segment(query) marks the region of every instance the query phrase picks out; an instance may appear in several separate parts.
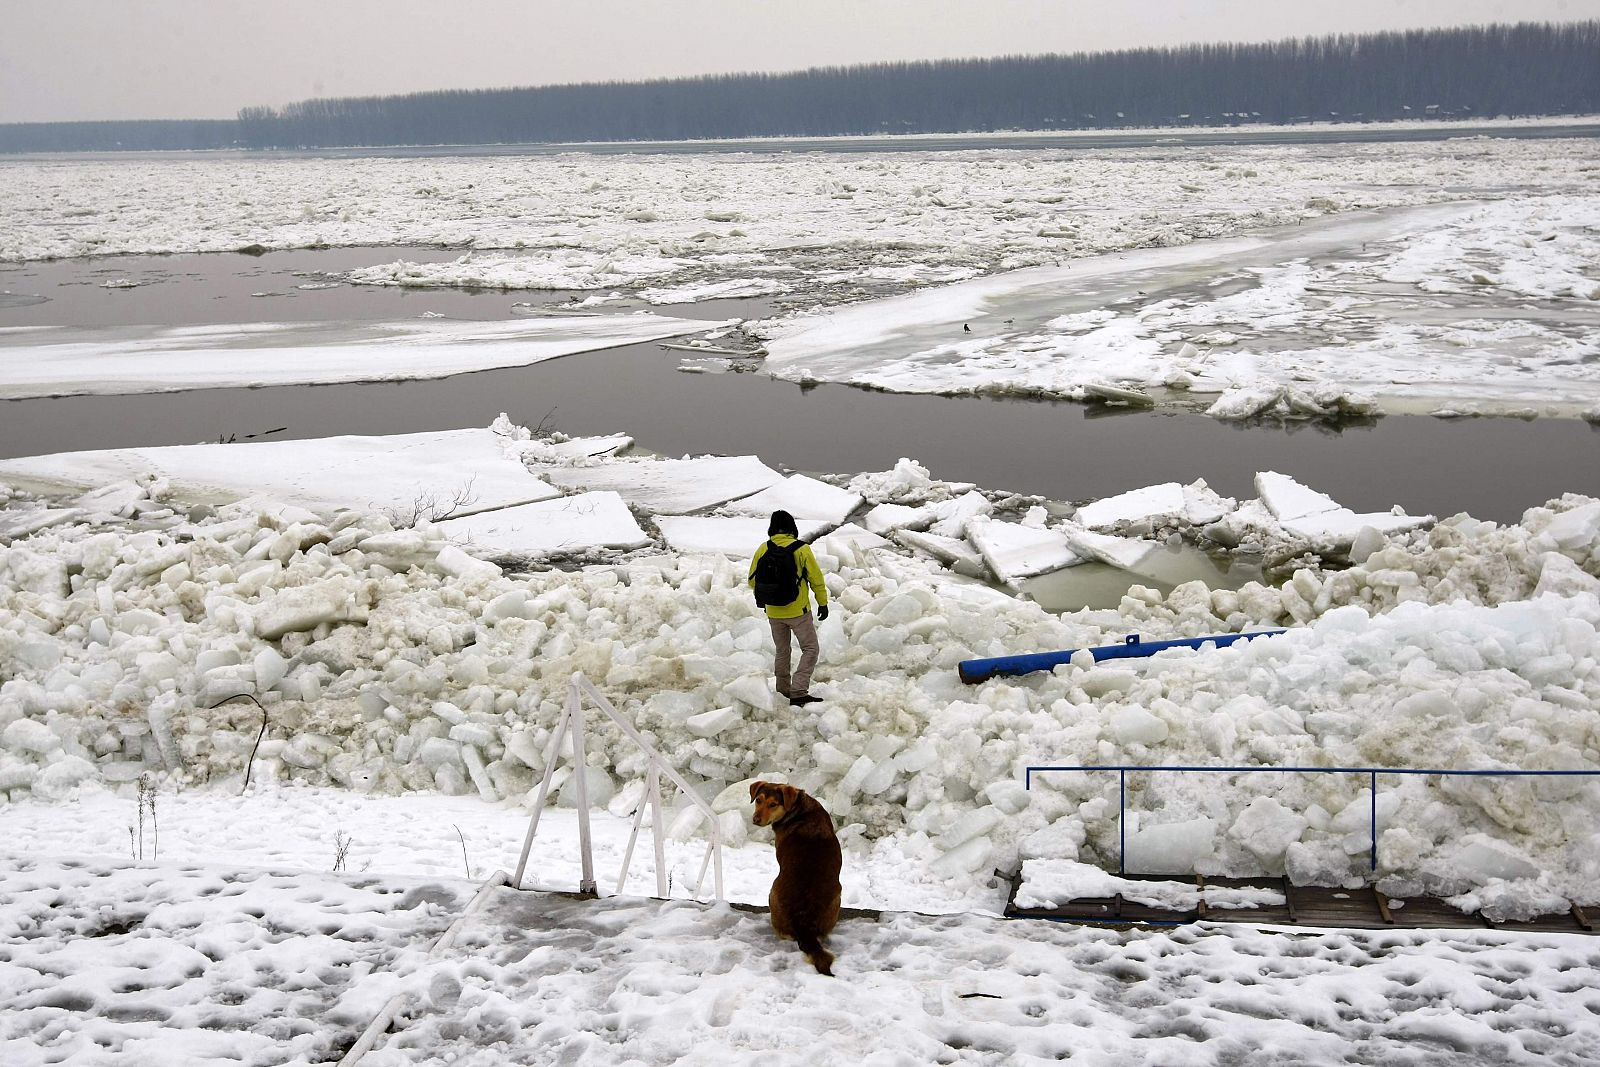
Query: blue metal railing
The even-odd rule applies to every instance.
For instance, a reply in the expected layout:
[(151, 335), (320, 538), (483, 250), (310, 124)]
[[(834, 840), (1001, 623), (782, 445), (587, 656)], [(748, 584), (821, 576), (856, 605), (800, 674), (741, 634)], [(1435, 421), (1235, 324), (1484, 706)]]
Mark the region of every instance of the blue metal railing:
[(1378, 774), (1459, 776), (1468, 777), (1600, 777), (1600, 769), (1574, 770), (1544, 770), (1498, 769), (1476, 770), (1353, 767), (1311, 767), (1164, 765), (1051, 765), (1047, 766), (1028, 766), (1025, 770), (1025, 789), (1031, 789), (1031, 780), (1034, 773), (1117, 771), (1119, 776), (1119, 873), (1124, 873), (1125, 841), (1126, 777), (1128, 772), (1166, 772), (1364, 774), (1369, 776), (1370, 870), (1377, 871), (1376, 799)]

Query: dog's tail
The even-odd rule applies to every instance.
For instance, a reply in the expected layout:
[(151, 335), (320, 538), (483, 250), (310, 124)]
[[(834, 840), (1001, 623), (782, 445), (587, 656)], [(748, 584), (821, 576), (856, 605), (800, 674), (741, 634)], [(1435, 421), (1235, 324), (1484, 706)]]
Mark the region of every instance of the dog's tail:
[(834, 976), (831, 968), (834, 958), (821, 944), (818, 936), (812, 933), (796, 932), (796, 941), (798, 946), (820, 974), (828, 976)]

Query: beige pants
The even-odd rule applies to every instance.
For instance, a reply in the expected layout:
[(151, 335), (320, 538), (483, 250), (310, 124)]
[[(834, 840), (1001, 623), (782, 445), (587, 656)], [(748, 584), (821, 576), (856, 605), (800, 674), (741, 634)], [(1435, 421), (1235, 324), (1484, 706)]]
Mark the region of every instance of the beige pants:
[[(808, 611), (796, 618), (768, 618), (775, 646), (775, 676), (778, 692), (786, 694), (806, 694), (818, 659), (818, 643), (812, 613)], [(791, 633), (798, 640), (801, 650), (800, 662), (791, 679)]]

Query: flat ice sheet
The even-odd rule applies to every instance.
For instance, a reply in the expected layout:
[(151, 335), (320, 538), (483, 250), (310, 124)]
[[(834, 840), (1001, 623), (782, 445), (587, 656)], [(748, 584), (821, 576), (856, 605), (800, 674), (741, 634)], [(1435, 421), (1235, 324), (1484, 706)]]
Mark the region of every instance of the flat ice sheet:
[(804, 475), (793, 475), (780, 482), (753, 495), (730, 503), (726, 510), (742, 514), (767, 515), (776, 510), (785, 510), (797, 518), (812, 518), (836, 524), (840, 523), (863, 502), (859, 495)]
[(1289, 522), (1339, 510), (1340, 506), (1333, 498), (1300, 483), (1291, 477), (1277, 472), (1257, 472), (1255, 484), (1259, 498), (1273, 516), (1283, 522)]
[(780, 483), (784, 477), (753, 456), (734, 457), (704, 457), (678, 460), (626, 459), (589, 467), (551, 468), (543, 472), (552, 483), (568, 488), (611, 489), (621, 494), (625, 500), (654, 514), (676, 515), (689, 513), (747, 496)]
[(854, 523), (850, 523), (839, 527), (816, 539), (815, 543), (820, 550), (836, 555), (848, 555), (851, 550), (858, 549), (863, 551), (891, 546), (891, 542), (883, 537)]
[(1202, 525), (1216, 521), (1235, 507), (1235, 500), (1218, 496), (1203, 480), (1187, 485), (1170, 482), (1145, 487), (1095, 501), (1080, 508), (1073, 517), (1075, 522), (1089, 529), (1104, 532), (1126, 524), (1147, 523), (1159, 526), (1174, 523)]
[(1138, 573), (1142, 562), (1147, 559), (1158, 546), (1153, 542), (1145, 539), (1122, 537), (1096, 533), (1069, 524), (1061, 528), (1065, 538), (1075, 552), (1086, 558), (1093, 558), (1112, 566)]
[(205, 388), (441, 378), (465, 372), (530, 364), (563, 356), (701, 332), (718, 323), (645, 314), (584, 317), (518, 318), (500, 322), (424, 319), (382, 323), (263, 323), (216, 326), (0, 331), (0, 398), (162, 392)]
[(893, 534), (901, 542), (909, 547), (923, 551), (945, 563), (961, 566), (971, 571), (981, 572), (987, 567), (982, 556), (967, 539), (949, 537), (907, 529), (898, 529)]
[(1075, 521), (1090, 529), (1097, 530), (1111, 529), (1121, 523), (1156, 518), (1180, 517), (1186, 515), (1186, 502), (1183, 486), (1176, 482), (1167, 482), (1134, 490), (1095, 501), (1080, 508), (1074, 517)]
[(597, 491), (501, 509), (437, 523), (435, 528), (479, 557), (498, 555), (542, 556), (575, 553), (598, 548), (633, 549), (651, 543), (618, 493)]
[[(684, 554), (720, 554), (733, 559), (749, 559), (767, 537), (767, 520), (763, 518), (737, 518), (690, 516), (662, 516), (656, 520), (658, 528), (671, 549)], [(820, 521), (796, 519), (801, 539), (809, 541), (828, 528), (828, 524)]]
[(463, 510), (499, 507), (542, 500), (559, 493), (505, 453), (501, 439), (486, 428), (375, 437), (351, 436), (295, 441), (218, 444), (87, 451), (0, 461), (0, 476), (21, 480), (90, 487), (151, 475), (168, 480), (188, 497), (224, 501), (258, 495), (319, 510), (342, 507), (407, 510), (416, 504), (446, 505), (458, 496), (465, 497)]
[(1070, 544), (1067, 537), (1057, 531), (1027, 527), (1014, 523), (990, 520), (981, 520), (968, 523), (968, 538), (974, 544), (997, 577), (1006, 582), (1012, 582), (1049, 571), (1056, 570), (1082, 563), (1084, 559)]

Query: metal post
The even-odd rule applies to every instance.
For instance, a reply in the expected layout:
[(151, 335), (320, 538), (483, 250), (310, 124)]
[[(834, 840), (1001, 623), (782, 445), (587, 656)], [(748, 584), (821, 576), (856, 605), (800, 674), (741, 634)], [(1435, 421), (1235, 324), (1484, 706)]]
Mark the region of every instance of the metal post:
[(562, 742), (568, 728), (568, 715), (564, 712), (557, 725), (546, 754), (545, 766), (517, 867), (510, 884), (520, 891), (523, 887), (523, 878), (536, 830), (544, 805)]
[(573, 753), (581, 862), (579, 893), (598, 894), (594, 877), (586, 781), (585, 733), (583, 708), (576, 677), (569, 686), (568, 713), (572, 720)]
[(1370, 771), (1370, 784), (1369, 788), (1370, 800), (1370, 834), (1371, 838), (1370, 855), (1370, 870), (1375, 873), (1376, 869), (1376, 844), (1377, 840), (1376, 825), (1376, 769)]
[(650, 804), (654, 844), (657, 887), (657, 895), (664, 899), (668, 897), (669, 891), (664, 853), (664, 836), (665, 830), (662, 824), (662, 810), (658, 766), (652, 762), (649, 769), (647, 784), (648, 799)]
[(721, 845), (722, 845), (720, 824), (714, 823), (712, 827), (711, 841), (713, 850), (714, 882), (715, 899), (720, 900), (725, 899), (723, 877)]
[[(623, 894), (626, 879), (629, 869), (632, 855), (645, 812), (645, 796), (641, 796), (620, 869), (615, 892), (619, 896)], [(654, 768), (651, 766), (651, 775), (654, 776)]]
[(1126, 828), (1125, 823), (1125, 785), (1126, 773), (1125, 769), (1119, 769), (1119, 875), (1124, 873)]
[(706, 856), (701, 862), (701, 872), (694, 882), (694, 899), (699, 899), (699, 890), (706, 888), (706, 873), (710, 868), (710, 854), (717, 852), (717, 841), (713, 837), (706, 845)]

